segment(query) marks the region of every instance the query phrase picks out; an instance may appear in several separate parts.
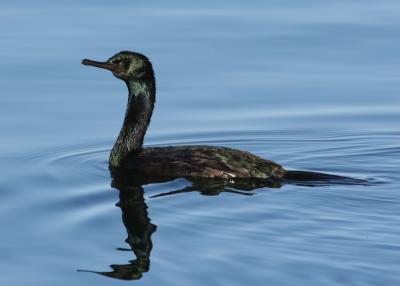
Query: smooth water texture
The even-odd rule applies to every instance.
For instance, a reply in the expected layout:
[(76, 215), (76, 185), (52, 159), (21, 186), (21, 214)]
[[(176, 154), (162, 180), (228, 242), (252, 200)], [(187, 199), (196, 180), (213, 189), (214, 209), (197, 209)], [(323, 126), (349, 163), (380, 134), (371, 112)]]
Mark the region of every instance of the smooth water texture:
[[(39, 1), (3, 1), (0, 5), (1, 60), (0, 65), (0, 164), (2, 175), (0, 179), (0, 285), (125, 285), (124, 279), (142, 285), (400, 285), (400, 181), (400, 102), (399, 95), (400, 1), (203, 1), (190, 4), (186, 1)], [(247, 191), (230, 188), (189, 188), (190, 183), (184, 179), (141, 186), (112, 181), (107, 165), (108, 155), (122, 123), (127, 95), (126, 87), (108, 72), (82, 66), (79, 61), (84, 58), (104, 60), (120, 50), (135, 50), (151, 57), (157, 78), (157, 101), (154, 115), (145, 140), (147, 146), (190, 144), (211, 144), (243, 149), (280, 163), (287, 169), (311, 170), (365, 179), (373, 183), (365, 185), (334, 185), (311, 187), (290, 184)]]

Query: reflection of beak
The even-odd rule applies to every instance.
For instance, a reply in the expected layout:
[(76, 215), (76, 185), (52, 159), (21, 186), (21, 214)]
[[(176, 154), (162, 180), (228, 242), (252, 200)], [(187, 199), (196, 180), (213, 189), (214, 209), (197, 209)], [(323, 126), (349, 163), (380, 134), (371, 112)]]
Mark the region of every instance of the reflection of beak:
[(87, 59), (83, 59), (81, 63), (84, 65), (92, 66), (109, 70), (113, 72), (116, 72), (117, 68), (118, 67), (114, 64), (107, 62), (100, 62)]

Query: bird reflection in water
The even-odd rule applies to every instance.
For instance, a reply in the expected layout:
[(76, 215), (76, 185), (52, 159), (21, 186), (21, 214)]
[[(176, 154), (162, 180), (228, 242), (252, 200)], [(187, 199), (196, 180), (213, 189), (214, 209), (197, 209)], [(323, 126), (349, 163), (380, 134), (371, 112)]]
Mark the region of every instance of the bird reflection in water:
[[(81, 272), (89, 272), (98, 274), (112, 278), (123, 280), (137, 280), (141, 278), (143, 273), (149, 271), (150, 263), (150, 253), (152, 249), (152, 244), (151, 235), (155, 232), (157, 227), (150, 222), (144, 197), (144, 191), (140, 182), (133, 180), (121, 173), (111, 172), (113, 179), (111, 186), (119, 191), (119, 202), (115, 205), (120, 208), (122, 212), (122, 221), (126, 229), (128, 237), (125, 241), (130, 247), (137, 259), (132, 260), (127, 264), (116, 264), (110, 265), (113, 271), (98, 271), (78, 270)], [(130, 250), (120, 248), (117, 250)]]
[[(128, 235), (126, 242), (135, 255), (136, 259), (132, 260), (127, 264), (116, 264), (110, 265), (112, 271), (103, 271), (77, 270), (80, 272), (87, 272), (94, 273), (108, 277), (123, 280), (137, 280), (141, 278), (144, 272), (148, 272), (150, 267), (150, 255), (152, 248), (152, 242), (151, 237), (158, 227), (151, 223), (147, 210), (148, 208), (145, 202), (143, 186), (147, 184), (167, 182), (176, 179), (171, 177), (152, 177), (142, 173), (133, 175), (132, 172), (126, 173), (122, 171), (111, 170), (112, 182), (111, 186), (119, 191), (119, 202), (115, 205), (120, 208), (122, 212), (122, 220)], [(176, 191), (161, 193), (151, 196), (151, 198), (155, 198), (190, 192), (198, 192), (203, 195), (214, 196), (224, 192), (249, 196), (253, 194), (250, 190), (263, 187), (280, 187), (280, 184), (276, 182), (265, 182), (261, 183), (253, 182), (239, 182), (216, 180), (191, 180), (192, 185)], [(118, 250), (130, 250), (121, 248)]]
[[(120, 208), (122, 212), (122, 220), (128, 235), (126, 241), (136, 257), (127, 264), (116, 264), (110, 265), (112, 271), (100, 271), (78, 270), (81, 272), (89, 272), (98, 274), (112, 278), (124, 280), (137, 280), (141, 278), (144, 272), (148, 272), (150, 267), (150, 255), (152, 248), (152, 242), (151, 237), (158, 227), (150, 222), (144, 197), (143, 185), (168, 182), (177, 179), (176, 177), (153, 175), (145, 172), (122, 171), (121, 169), (111, 169), (111, 173), (112, 181), (111, 186), (119, 191), (119, 202), (115, 205)], [(221, 193), (230, 193), (238, 195), (250, 196), (254, 194), (253, 190), (263, 188), (279, 188), (284, 184), (292, 184), (311, 187), (324, 186), (334, 184), (366, 184), (366, 181), (340, 177), (335, 180), (326, 180), (317, 181), (309, 180), (300, 173), (300, 178), (306, 179), (294, 181), (268, 180), (242, 180), (202, 179), (186, 179), (192, 184), (181, 189), (157, 194), (150, 196), (150, 198), (156, 198), (193, 192), (198, 192), (203, 195), (211, 196), (215, 196)]]

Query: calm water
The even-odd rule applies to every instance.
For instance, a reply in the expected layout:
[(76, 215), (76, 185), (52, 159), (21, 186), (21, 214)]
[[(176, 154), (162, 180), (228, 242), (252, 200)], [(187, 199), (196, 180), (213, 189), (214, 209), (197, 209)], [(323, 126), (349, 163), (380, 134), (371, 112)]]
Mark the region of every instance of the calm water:
[[(185, 1), (159, 1), (135, 3), (131, 1), (63, 1), (9, 1), (0, 3), (1, 60), (0, 65), (0, 165), (2, 173), (0, 180), (0, 285), (127, 285), (115, 278), (136, 279), (138, 285), (399, 285), (400, 245), (400, 124), (400, 55), (400, 1), (256, 1), (246, 4), (242, 1), (205, 1), (190, 5)], [(312, 187), (290, 185), (246, 191), (213, 188), (177, 193), (191, 184), (184, 180), (139, 186), (123, 181), (112, 181), (107, 165), (108, 155), (122, 122), (127, 96), (125, 85), (104, 71), (80, 66), (81, 58), (106, 59), (120, 50), (135, 50), (148, 55), (154, 64), (158, 86), (156, 110), (145, 141), (145, 145), (212, 144), (244, 149), (283, 164), (286, 168), (318, 171), (376, 180), (371, 186), (339, 185)], [(156, 195), (169, 192), (177, 194), (152, 198)]]

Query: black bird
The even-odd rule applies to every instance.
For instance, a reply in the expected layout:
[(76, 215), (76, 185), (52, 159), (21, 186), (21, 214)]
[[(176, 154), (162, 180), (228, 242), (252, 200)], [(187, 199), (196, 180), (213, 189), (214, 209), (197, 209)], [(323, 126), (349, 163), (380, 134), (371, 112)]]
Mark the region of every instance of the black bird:
[(142, 177), (151, 177), (150, 181), (155, 182), (154, 178), (177, 178), (181, 177), (189, 179), (211, 178), (236, 181), (245, 179), (260, 180), (333, 181), (347, 178), (338, 176), (312, 172), (300, 171), (287, 171), (280, 165), (247, 152), (224, 147), (208, 146), (180, 146), (143, 148), (143, 140), (150, 121), (154, 106), (156, 93), (156, 83), (152, 64), (147, 57), (139, 53), (127, 51), (123, 51), (116, 54), (103, 63), (86, 59), (82, 60), (82, 64), (110, 70), (114, 76), (126, 83), (129, 92), (126, 113), (122, 128), (110, 154), (109, 163), (110, 168), (120, 168), (132, 170), (135, 175)]

